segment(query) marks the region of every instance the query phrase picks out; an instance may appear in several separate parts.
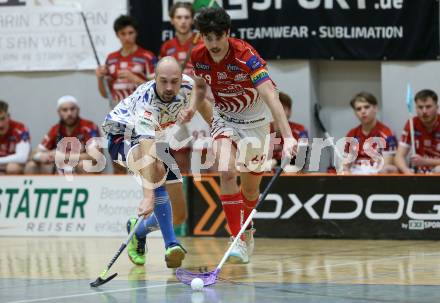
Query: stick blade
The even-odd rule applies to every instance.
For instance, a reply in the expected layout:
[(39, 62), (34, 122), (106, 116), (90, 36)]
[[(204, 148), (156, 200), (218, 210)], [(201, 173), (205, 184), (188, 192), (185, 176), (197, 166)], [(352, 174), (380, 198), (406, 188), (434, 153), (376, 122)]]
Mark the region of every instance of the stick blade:
[(90, 283), (90, 286), (95, 288), (100, 286), (108, 282), (117, 276), (117, 273), (114, 273), (114, 274), (110, 276), (106, 279), (102, 279), (101, 277), (98, 277), (95, 281)]
[(196, 278), (199, 278), (203, 280), (203, 282), (204, 286), (208, 286), (216, 283), (220, 270), (218, 269), (209, 272), (197, 273), (191, 272), (181, 268), (176, 269), (176, 278), (181, 282), (187, 285), (191, 285), (191, 281)]

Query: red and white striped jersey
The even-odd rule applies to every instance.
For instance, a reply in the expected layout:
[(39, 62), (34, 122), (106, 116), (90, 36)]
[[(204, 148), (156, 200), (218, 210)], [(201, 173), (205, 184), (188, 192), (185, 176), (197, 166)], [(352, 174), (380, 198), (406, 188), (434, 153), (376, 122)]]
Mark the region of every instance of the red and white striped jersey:
[(203, 45), (196, 46), (191, 54), (191, 60), (193, 67), (195, 76), (203, 78), (210, 86), (214, 97), (215, 103), (214, 110), (218, 113), (221, 118), (239, 128), (251, 128), (260, 126), (270, 122), (270, 112), (267, 106), (260, 97), (256, 88), (266, 81), (271, 81), (266, 68), (266, 63), (259, 55), (252, 46), (242, 40), (233, 38), (229, 38), (229, 50), (225, 57), (218, 63), (214, 62), (207, 48)]
[(120, 78), (118, 75), (121, 70), (128, 70), (145, 80), (152, 77), (157, 59), (153, 53), (138, 46), (138, 49), (132, 54), (128, 56), (122, 56), (120, 50), (109, 54), (106, 60), (106, 65), (109, 71), (110, 77), (110, 87), (113, 100), (120, 101), (128, 97), (136, 90), (136, 86), (134, 83), (130, 83), (127, 79)]
[[(193, 48), (197, 45), (202, 45), (203, 43), (201, 39), (194, 41), (196, 35), (193, 34), (192, 38), (188, 39), (184, 44), (181, 44), (177, 38), (177, 37), (166, 41), (162, 44), (160, 52), (160, 57), (162, 58), (166, 56), (171, 56), (175, 58), (181, 66), (183, 64), (189, 55), (188, 53), (191, 46), (195, 41), (196, 43)], [(193, 67), (190, 60), (187, 60), (186, 64), (183, 70), (184, 74), (191, 76), (192, 74)]]
[[(414, 132), (414, 136), (416, 153), (421, 156), (431, 158), (440, 159), (440, 115), (437, 115), (437, 120), (432, 129), (429, 132), (418, 117), (413, 117)], [(409, 147), (411, 146), (411, 141), (410, 128), (409, 121), (407, 121), (404, 128), (399, 144)], [(424, 171), (430, 171), (432, 167), (419, 167), (419, 170)]]
[(3, 157), (14, 154), (16, 151), (16, 145), (21, 142), (30, 142), (30, 137), (29, 132), (27, 128), (23, 123), (12, 120), (9, 121), (9, 126), (8, 130), (5, 134), (0, 136), (0, 157)]
[[(355, 165), (362, 165), (367, 163), (374, 164), (374, 160), (370, 156), (373, 150), (380, 154), (385, 156), (395, 154), (397, 147), (397, 140), (392, 130), (388, 127), (379, 121), (377, 121), (376, 124), (369, 134), (365, 135), (362, 130), (362, 126), (360, 125), (357, 127), (352, 129), (347, 133), (346, 137), (350, 138), (354, 138), (359, 144), (356, 150), (357, 154), (357, 158), (354, 162)], [(376, 138), (383, 139), (386, 144), (383, 149), (379, 149), (377, 143), (371, 142), (370, 138)], [(347, 153), (349, 150), (348, 142), (345, 149)]]

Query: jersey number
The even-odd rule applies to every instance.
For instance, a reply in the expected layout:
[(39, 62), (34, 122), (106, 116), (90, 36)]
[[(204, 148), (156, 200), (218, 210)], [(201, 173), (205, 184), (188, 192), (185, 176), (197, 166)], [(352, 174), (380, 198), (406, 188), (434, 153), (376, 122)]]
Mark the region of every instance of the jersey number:
[(203, 74), (203, 77), (210, 86), (212, 82), (211, 76), (209, 74), (205, 74), (204, 76)]

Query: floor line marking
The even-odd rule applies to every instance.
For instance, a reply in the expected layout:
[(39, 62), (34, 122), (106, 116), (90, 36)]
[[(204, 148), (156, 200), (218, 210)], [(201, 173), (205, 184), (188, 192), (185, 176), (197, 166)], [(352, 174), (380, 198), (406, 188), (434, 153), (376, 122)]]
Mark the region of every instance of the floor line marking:
[(5, 303), (24, 303), (39, 302), (57, 300), (61, 299), (65, 299), (81, 297), (91, 296), (103, 294), (108, 294), (113, 293), (124, 292), (143, 289), (148, 289), (164, 287), (170, 286), (181, 285), (181, 283), (170, 283), (168, 284), (164, 284), (147, 286), (131, 288), (117, 289), (105, 291), (98, 291), (91, 293), (85, 293), (68, 295), (62, 296), (50, 297), (35, 299), (30, 299), (15, 301), (10, 301)]

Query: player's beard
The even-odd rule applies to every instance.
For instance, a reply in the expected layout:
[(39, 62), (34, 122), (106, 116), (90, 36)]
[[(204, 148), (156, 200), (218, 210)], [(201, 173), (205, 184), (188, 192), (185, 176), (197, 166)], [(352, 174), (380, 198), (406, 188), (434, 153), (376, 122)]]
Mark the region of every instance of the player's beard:
[(66, 126), (71, 127), (77, 124), (77, 123), (79, 119), (79, 117), (69, 117), (65, 119), (61, 122)]
[(174, 99), (175, 95), (173, 91), (167, 92), (166, 91), (162, 94), (161, 98), (165, 101), (170, 102)]

